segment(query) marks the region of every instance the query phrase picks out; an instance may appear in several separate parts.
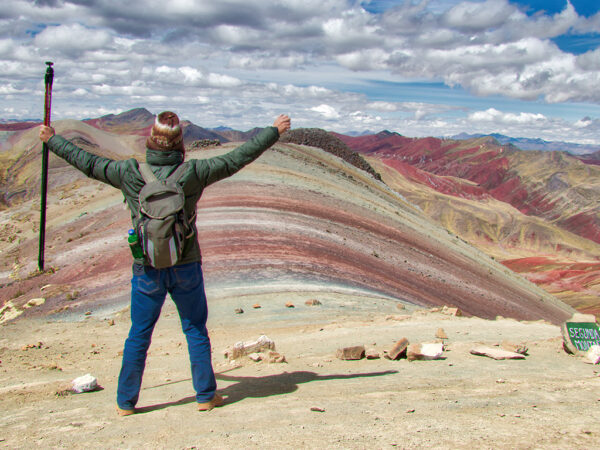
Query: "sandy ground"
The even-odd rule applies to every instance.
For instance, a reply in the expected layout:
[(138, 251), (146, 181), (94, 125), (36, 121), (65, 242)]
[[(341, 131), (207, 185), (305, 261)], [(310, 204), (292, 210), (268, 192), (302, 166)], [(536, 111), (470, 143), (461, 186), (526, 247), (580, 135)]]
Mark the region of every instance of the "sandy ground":
[[(587, 448), (600, 448), (600, 369), (562, 351), (559, 327), (541, 321), (526, 323), (508, 319), (488, 320), (449, 316), (426, 310), (397, 310), (394, 302), (383, 299), (332, 294), (320, 297), (322, 306), (305, 306), (306, 296), (290, 296), (222, 298), (212, 302), (209, 323), (219, 390), (228, 399), (224, 406), (207, 413), (197, 413), (190, 379), (186, 345), (173, 304), (167, 300), (151, 346), (137, 415), (122, 418), (115, 414), (115, 391), (122, 347), (129, 326), (127, 309), (114, 313), (91, 311), (91, 315), (24, 319), (0, 325), (0, 446), (7, 448), (207, 448)], [(436, 330), (441, 327), (448, 335), (445, 359), (434, 361), (391, 361), (386, 359), (342, 361), (335, 357), (337, 348), (362, 344), (382, 353), (404, 336), (414, 343), (435, 341)], [(254, 363), (246, 358), (230, 365), (221, 352), (239, 340), (254, 340), (263, 333), (270, 337), (287, 360), (285, 364)], [(477, 342), (492, 345), (503, 340), (528, 344), (529, 354), (525, 360), (498, 361), (468, 353)], [(72, 379), (87, 373), (96, 376), (103, 390), (75, 395), (68, 391)], [(410, 315), (405, 320), (389, 320), (389, 315)], [(284, 308), (285, 301), (292, 301), (296, 308)], [(244, 308), (244, 314), (234, 314), (236, 307)], [(263, 308), (251, 308), (258, 301)]]

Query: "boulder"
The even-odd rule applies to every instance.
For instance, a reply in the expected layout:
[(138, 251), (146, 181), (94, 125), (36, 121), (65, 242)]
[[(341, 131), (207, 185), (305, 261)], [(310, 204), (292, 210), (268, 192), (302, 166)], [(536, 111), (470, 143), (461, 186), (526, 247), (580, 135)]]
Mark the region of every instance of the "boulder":
[(338, 359), (345, 360), (359, 360), (365, 357), (365, 347), (361, 345), (362, 346), (355, 346), (342, 348), (337, 350), (337, 354), (336, 355)]

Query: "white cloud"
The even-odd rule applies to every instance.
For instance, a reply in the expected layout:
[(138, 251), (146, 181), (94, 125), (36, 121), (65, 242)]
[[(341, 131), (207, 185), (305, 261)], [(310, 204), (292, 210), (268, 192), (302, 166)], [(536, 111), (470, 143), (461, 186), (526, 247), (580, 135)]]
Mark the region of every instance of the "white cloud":
[(442, 20), (451, 27), (460, 29), (471, 30), (484, 30), (500, 26), (505, 23), (510, 16), (516, 12), (516, 8), (503, 0), (488, 0), (484, 2), (463, 2), (453, 7), (444, 15)]
[(477, 111), (469, 114), (469, 120), (480, 122), (491, 122), (503, 124), (524, 124), (545, 122), (547, 119), (543, 114), (525, 113), (513, 114), (515, 113), (504, 113), (492, 108), (485, 111)]
[(0, 95), (8, 95), (26, 93), (24, 92), (26, 91), (17, 89), (11, 84), (7, 84), (9, 85), (0, 85)]
[(321, 104), (321, 105), (314, 107), (310, 108), (310, 110), (314, 111), (320, 114), (327, 119), (336, 119), (340, 118), (340, 114), (337, 112), (335, 108), (329, 105), (325, 104)]
[(112, 42), (111, 36), (107, 30), (90, 29), (79, 24), (72, 24), (70, 25), (49, 26), (34, 37), (34, 44), (41, 48), (50, 48), (54, 50), (58, 50), (69, 55), (77, 55), (84, 51), (104, 49)]
[[(359, 127), (370, 124), (412, 135), (467, 131), (480, 127), (502, 127), (509, 135), (535, 133), (548, 137), (557, 132), (579, 139), (599, 139), (583, 119), (557, 119), (550, 114), (515, 113), (496, 104), (496, 97), (537, 101), (543, 110), (547, 103), (584, 102), (593, 116), (593, 105), (600, 103), (600, 49), (576, 56), (563, 51), (549, 39), (571, 31), (599, 33), (600, 14), (590, 18), (579, 17), (569, 2), (558, 14), (528, 16), (508, 0), (404, 1), (382, 14), (371, 14), (360, 8), (361, 2), (342, 0), (225, 0), (175, 0), (167, 6), (157, 0), (121, 2), (102, 0), (91, 2), (62, 0), (39, 2), (13, 0), (3, 7), (0, 30), (0, 103), (22, 117), (37, 115), (45, 60), (55, 60), (55, 109), (65, 117), (91, 116), (149, 104), (158, 109), (179, 106), (193, 120), (250, 128), (269, 121), (282, 110), (296, 115), (295, 126)], [(489, 99), (490, 104), (469, 110), (442, 99), (428, 98), (397, 102), (397, 92), (370, 94), (370, 80), (392, 81), (440, 82)]]
[(378, 111), (386, 111), (388, 112), (397, 111), (399, 106), (397, 103), (381, 101), (376, 101), (378, 102), (371, 102), (366, 105), (370, 109)]

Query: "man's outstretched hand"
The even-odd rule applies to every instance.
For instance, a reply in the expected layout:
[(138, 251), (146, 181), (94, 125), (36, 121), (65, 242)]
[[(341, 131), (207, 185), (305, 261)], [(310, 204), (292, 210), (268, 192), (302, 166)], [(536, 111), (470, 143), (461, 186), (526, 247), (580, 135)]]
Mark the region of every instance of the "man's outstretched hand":
[(39, 131), (39, 137), (42, 142), (47, 143), (48, 141), (55, 133), (53, 128), (43, 125), (41, 125)]
[(287, 115), (283, 114), (280, 114), (276, 119), (273, 125), (273, 126), (277, 128), (280, 136), (286, 131), (290, 129), (291, 125), (291, 120)]

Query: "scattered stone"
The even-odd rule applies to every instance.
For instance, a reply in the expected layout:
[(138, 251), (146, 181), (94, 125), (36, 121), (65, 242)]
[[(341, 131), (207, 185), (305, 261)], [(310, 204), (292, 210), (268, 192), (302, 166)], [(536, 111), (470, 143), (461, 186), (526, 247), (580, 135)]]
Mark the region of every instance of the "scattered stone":
[(93, 313), (90, 311), (86, 311), (85, 314), (87, 316), (89, 316)]
[(285, 363), (287, 362), (285, 356), (273, 351), (269, 351), (268, 356), (267, 362), (270, 363)]
[(237, 308), (233, 311), (237, 314), (243, 314), (244, 312), (245, 311), (241, 308)]
[(77, 378), (72, 381), (72, 388), (75, 393), (80, 393), (93, 391), (98, 389), (97, 378), (89, 374), (85, 375)]
[(287, 302), (285, 305), (285, 307), (289, 308), (293, 308), (296, 306), (291, 302)]
[(489, 357), (496, 360), (513, 359), (525, 359), (525, 356), (522, 354), (501, 349), (484, 346), (479, 346), (470, 350), (470, 353), (474, 355), (483, 356)]
[(260, 309), (261, 307), (261, 305), (257, 303), (253, 305), (253, 308), (256, 309)]
[(305, 305), (310, 306), (318, 306), (323, 304), (317, 299), (310, 299), (305, 302)]
[(423, 344), (412, 344), (408, 346), (407, 351), (407, 358), (409, 361), (420, 360), (435, 360), (443, 358), (443, 343), (425, 343)]
[(45, 303), (46, 299), (44, 298), (36, 298), (29, 300), (24, 306), (24, 308), (29, 308), (33, 307), (40, 306)]
[(396, 305), (397, 309), (401, 310), (405, 310), (406, 306), (402, 303), (397, 303)]
[(367, 351), (366, 349), (365, 355), (366, 359), (372, 360), (375, 359), (380, 359), (380, 354), (374, 349), (368, 349)]
[(63, 389), (57, 389), (59, 390), (55, 391), (55, 395), (58, 397), (64, 397), (72, 394), (73, 392), (74, 391), (70, 388), (65, 388)]
[(521, 354), (523, 355), (527, 355), (528, 349), (527, 345), (525, 344), (515, 344), (508, 341), (503, 341), (500, 345), (501, 348), (508, 351)]
[(325, 409), (324, 408), (316, 407), (311, 407), (310, 410), (314, 412), (325, 412)]
[(410, 319), (412, 317), (409, 315), (387, 315), (385, 319), (389, 321), (390, 320), (398, 321), (402, 321)]
[(448, 337), (446, 333), (443, 328), (438, 328), (438, 330), (436, 332), (435, 337), (439, 339), (448, 339)]
[(390, 360), (398, 360), (402, 356), (406, 357), (407, 349), (409, 345), (409, 341), (405, 336), (403, 338), (396, 342), (392, 348), (387, 354)]
[(569, 353), (577, 355), (584, 356), (591, 346), (596, 345), (600, 345), (600, 329), (593, 314), (587, 314), (575, 313), (570, 319), (563, 323), (561, 329), (563, 337), (564, 349)]
[(462, 316), (462, 311), (458, 308), (456, 307), (444, 306), (441, 311), (444, 314), (453, 316), (458, 317)]
[(231, 360), (235, 360), (242, 356), (245, 356), (251, 353), (259, 352), (263, 350), (275, 350), (275, 343), (271, 339), (264, 335), (262, 335), (255, 341), (251, 341), (245, 342), (241, 341), (236, 343), (233, 347), (227, 349), (224, 352), (225, 357)]
[(501, 378), (500, 378), (496, 380), (496, 383), (500, 384), (504, 384), (505, 382), (505, 380)]
[(22, 347), (21, 351), (28, 351), (26, 350), (31, 349), (35, 348), (40, 349), (43, 347), (43, 343), (41, 342), (36, 343), (38, 344), (28, 344)]
[(600, 362), (600, 345), (594, 345), (589, 348), (589, 349), (586, 354), (587, 361), (591, 362), (593, 364), (599, 364)]
[(410, 409), (406, 410), (406, 413), (414, 413), (415, 411), (415, 409)]
[(109, 319), (108, 321), (108, 325), (110, 326), (114, 326), (115, 324), (115, 323), (114, 319)]
[(262, 360), (262, 358), (261, 354), (255, 352), (248, 355), (248, 358), (255, 362), (258, 362)]
[(338, 359), (345, 360), (359, 360), (365, 357), (365, 346), (354, 346), (342, 348), (337, 350), (337, 354), (336, 355)]

